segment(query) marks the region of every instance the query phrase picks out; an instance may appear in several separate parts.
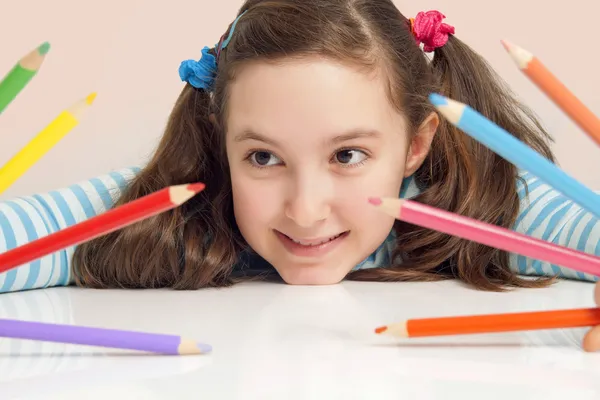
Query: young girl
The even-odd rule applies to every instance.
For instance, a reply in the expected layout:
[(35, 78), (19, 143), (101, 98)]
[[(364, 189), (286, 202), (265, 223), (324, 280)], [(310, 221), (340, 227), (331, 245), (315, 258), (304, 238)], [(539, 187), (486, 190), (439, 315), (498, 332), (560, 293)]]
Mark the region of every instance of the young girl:
[(218, 44), (203, 49), (201, 59), (182, 62), (179, 72), (186, 85), (176, 103), (164, 135), (151, 161), (143, 168), (116, 172), (60, 190), (0, 203), (0, 252), (28, 242), (170, 185), (202, 181), (207, 189), (183, 206), (95, 240), (46, 257), (0, 275), (0, 292), (74, 284), (96, 288), (160, 288), (190, 289), (226, 285), (251, 275), (275, 272), (288, 284), (333, 284), (345, 279), (389, 281), (459, 279), (480, 290), (500, 290), (506, 287), (541, 287), (549, 284), (555, 276), (594, 281), (595, 277), (393, 220), (368, 204), (368, 196), (401, 196), (587, 252), (600, 254), (600, 227), (597, 219), (550, 187), (496, 155), (439, 117), (427, 99), (433, 91), (468, 104), (551, 160), (547, 134), (525, 106), (519, 104), (484, 61), (454, 35), (454, 29), (438, 11), (420, 13), (412, 20), (402, 15), (390, 0), (248, 0)]

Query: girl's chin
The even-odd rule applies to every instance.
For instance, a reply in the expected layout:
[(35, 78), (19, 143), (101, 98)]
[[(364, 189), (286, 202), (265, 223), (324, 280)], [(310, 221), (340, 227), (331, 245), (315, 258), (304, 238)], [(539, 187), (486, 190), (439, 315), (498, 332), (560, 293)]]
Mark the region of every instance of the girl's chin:
[(277, 271), (286, 284), (295, 285), (332, 285), (340, 283), (350, 271), (350, 268), (344, 271), (337, 270), (333, 270), (324, 266), (296, 266), (290, 267), (289, 265), (283, 269)]

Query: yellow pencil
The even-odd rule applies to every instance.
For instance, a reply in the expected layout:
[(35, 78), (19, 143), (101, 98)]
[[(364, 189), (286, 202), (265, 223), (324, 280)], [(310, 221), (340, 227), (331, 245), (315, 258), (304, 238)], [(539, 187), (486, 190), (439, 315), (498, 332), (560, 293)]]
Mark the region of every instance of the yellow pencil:
[(62, 112), (19, 152), (0, 169), (0, 194), (8, 188), (41, 158), (46, 153), (53, 147), (76, 126), (96, 97), (96, 93), (92, 93), (85, 98), (77, 102)]

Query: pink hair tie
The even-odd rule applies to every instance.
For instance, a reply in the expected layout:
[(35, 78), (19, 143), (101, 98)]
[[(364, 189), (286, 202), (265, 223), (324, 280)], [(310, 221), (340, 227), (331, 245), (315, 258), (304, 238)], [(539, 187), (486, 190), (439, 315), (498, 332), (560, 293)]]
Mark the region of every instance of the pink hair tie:
[(424, 43), (424, 52), (429, 52), (433, 51), (437, 48), (441, 47), (447, 43), (449, 34), (454, 34), (456, 29), (452, 26), (441, 22), (446, 17), (442, 13), (435, 11), (419, 12), (415, 18), (410, 18), (410, 29), (418, 44)]

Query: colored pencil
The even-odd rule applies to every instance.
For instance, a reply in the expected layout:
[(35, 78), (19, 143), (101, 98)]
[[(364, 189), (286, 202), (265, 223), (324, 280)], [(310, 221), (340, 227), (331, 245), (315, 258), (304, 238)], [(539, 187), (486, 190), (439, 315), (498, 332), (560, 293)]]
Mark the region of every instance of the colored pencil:
[(413, 319), (376, 328), (375, 333), (408, 338), (434, 336), (455, 335), (489, 333), (532, 330), (570, 328), (584, 327), (600, 325), (600, 308), (582, 308), (576, 309), (496, 314)]
[(6, 190), (74, 128), (78, 125), (81, 119), (92, 104), (97, 94), (93, 93), (78, 101), (62, 112), (40, 132), (22, 149), (5, 164), (0, 170), (0, 194)]
[(400, 220), (416, 225), (441, 232), (495, 248), (529, 257), (594, 275), (600, 277), (600, 257), (558, 245), (501, 227), (486, 223), (454, 213), (409, 200), (393, 198), (369, 198), (370, 202), (383, 212)]
[(462, 103), (447, 98), (438, 94), (430, 94), (430, 101), (447, 120), (473, 138), (519, 168), (528, 171), (560, 192), (565, 196), (600, 218), (600, 197), (590, 189), (572, 177), (567, 174), (552, 162), (470, 107)]
[(600, 119), (595, 115), (554, 75), (544, 66), (540, 60), (528, 51), (503, 39), (502, 44), (520, 70), (560, 108), (568, 116), (591, 138), (600, 146)]
[(204, 189), (205, 185), (201, 183), (172, 186), (125, 204), (57, 232), (33, 241), (0, 254), (0, 273), (32, 261), (51, 253), (92, 239), (109, 233), (136, 222), (153, 216), (178, 206), (182, 204)]
[(72, 325), (25, 321), (6, 319), (0, 319), (0, 337), (54, 342), (133, 350), (174, 355), (184, 355), (208, 353), (213, 349), (210, 345), (201, 343), (175, 335), (149, 333), (111, 329), (77, 326)]
[(45, 42), (23, 57), (17, 63), (0, 82), (0, 114), (16, 97), (32, 79), (36, 75), (42, 64), (46, 55), (50, 49), (50, 44)]

